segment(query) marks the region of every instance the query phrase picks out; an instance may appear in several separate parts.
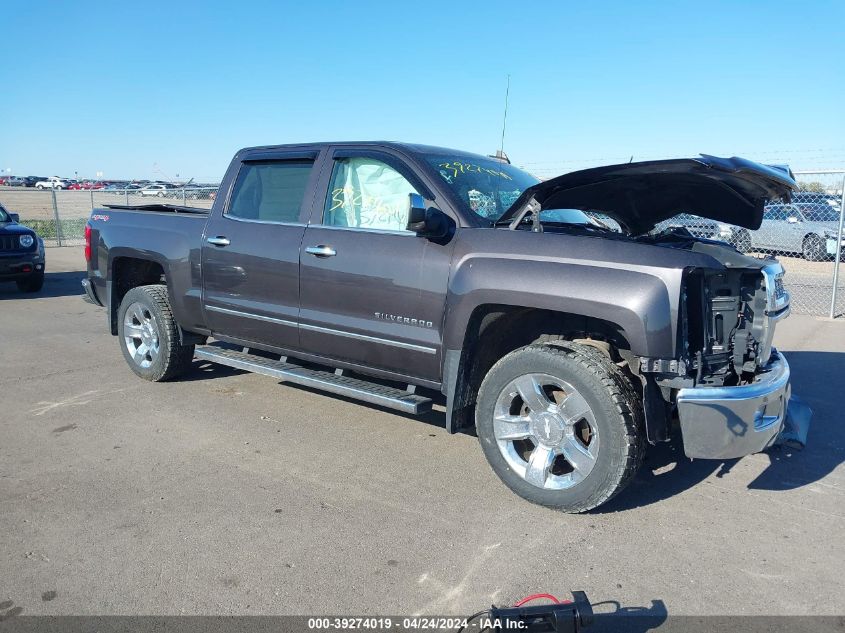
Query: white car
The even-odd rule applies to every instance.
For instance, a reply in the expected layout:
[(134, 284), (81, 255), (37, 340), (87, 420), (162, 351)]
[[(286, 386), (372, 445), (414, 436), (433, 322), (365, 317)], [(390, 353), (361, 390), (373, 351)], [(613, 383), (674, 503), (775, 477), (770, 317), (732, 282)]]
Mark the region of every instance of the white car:
[(38, 182), (34, 185), (36, 189), (44, 189), (48, 188), (53, 189), (66, 189), (71, 184), (70, 180), (53, 176)]
[(138, 191), (137, 193), (143, 196), (152, 196), (163, 197), (173, 195), (174, 185), (155, 183), (146, 186)]

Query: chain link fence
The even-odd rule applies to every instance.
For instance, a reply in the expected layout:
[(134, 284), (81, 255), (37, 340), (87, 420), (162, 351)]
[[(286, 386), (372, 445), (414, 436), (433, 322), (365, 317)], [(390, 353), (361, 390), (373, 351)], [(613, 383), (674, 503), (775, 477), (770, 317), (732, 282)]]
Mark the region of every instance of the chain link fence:
[(845, 217), (845, 200), (842, 195), (845, 184), (845, 170), (832, 171), (803, 171), (794, 173), (801, 189), (793, 194), (791, 202), (774, 201), (765, 207), (762, 225), (755, 231), (690, 215), (679, 215), (660, 224), (655, 231), (676, 227), (683, 228), (698, 237), (728, 242), (744, 253), (757, 258), (776, 257), (786, 269), (784, 283), (791, 296), (791, 305), (794, 312), (834, 318), (845, 314), (845, 276), (840, 271), (845, 243), (843, 224)]
[(197, 207), (210, 208), (216, 195), (217, 187), (204, 187), (194, 186), (165, 188), (151, 187), (143, 188), (73, 190), (57, 189), (41, 189), (18, 187), (0, 187), (0, 203), (8, 212), (19, 214), (21, 223), (33, 229), (44, 241), (46, 246), (65, 246), (82, 245), (84, 241), (84, 227), (93, 209), (110, 204), (124, 204), (128, 205), (166, 203)]
[[(766, 207), (761, 229), (754, 231), (690, 215), (679, 215), (661, 224), (656, 231), (679, 226), (698, 237), (726, 241), (752, 257), (776, 256), (786, 269), (785, 284), (792, 297), (792, 309), (797, 313), (834, 317), (845, 316), (845, 273), (840, 270), (845, 249), (843, 229), (845, 170), (794, 172), (801, 187), (788, 204), (776, 201)], [(210, 209), (217, 192), (217, 187), (191, 186), (172, 188), (159, 185), (142, 188), (81, 190), (39, 190), (17, 187), (0, 187), (0, 203), (10, 212), (20, 214), (21, 223), (34, 229), (48, 246), (81, 245), (84, 240), (84, 226), (93, 209), (110, 204), (151, 204), (165, 202)]]

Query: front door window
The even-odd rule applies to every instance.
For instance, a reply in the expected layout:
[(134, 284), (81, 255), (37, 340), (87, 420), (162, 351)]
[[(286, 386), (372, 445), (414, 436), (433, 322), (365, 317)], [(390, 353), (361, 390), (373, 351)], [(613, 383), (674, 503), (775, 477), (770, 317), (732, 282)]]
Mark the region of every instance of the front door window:
[(406, 232), (409, 208), (409, 194), (418, 192), (399, 172), (383, 162), (369, 158), (348, 158), (336, 160), (327, 198), (323, 221), (324, 225), (387, 231)]

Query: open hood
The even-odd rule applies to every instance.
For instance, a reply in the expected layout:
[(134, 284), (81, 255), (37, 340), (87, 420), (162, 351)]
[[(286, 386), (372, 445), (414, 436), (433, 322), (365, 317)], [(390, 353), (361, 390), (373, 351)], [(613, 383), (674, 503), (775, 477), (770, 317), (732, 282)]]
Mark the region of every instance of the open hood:
[(758, 229), (762, 223), (763, 208), (769, 199), (786, 198), (797, 186), (789, 167), (763, 165), (737, 157), (727, 158), (702, 155), (698, 158), (660, 160), (599, 167), (568, 173), (527, 188), (498, 221), (504, 221), (517, 215), (534, 202), (539, 203), (541, 209), (564, 209), (569, 208), (601, 212), (614, 219), (631, 235), (647, 233), (660, 222), (680, 213), (686, 213), (752, 229)]

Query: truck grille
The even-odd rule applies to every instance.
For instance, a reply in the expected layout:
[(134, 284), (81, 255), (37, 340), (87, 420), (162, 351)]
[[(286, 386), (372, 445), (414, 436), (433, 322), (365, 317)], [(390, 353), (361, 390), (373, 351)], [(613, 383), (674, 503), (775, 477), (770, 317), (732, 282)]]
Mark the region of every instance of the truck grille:
[(0, 236), (0, 251), (10, 251), (19, 249), (19, 240), (17, 236), (11, 235), (13, 236)]

